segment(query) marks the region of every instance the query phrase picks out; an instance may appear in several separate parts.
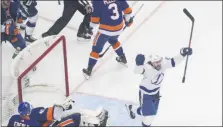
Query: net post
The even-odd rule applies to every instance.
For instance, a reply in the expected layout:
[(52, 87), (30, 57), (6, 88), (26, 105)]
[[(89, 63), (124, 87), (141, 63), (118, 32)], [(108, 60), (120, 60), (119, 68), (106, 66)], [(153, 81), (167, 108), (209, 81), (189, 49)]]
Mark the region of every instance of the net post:
[(62, 36), (61, 36), (63, 47), (63, 51), (64, 65), (65, 80), (66, 92), (66, 97), (70, 96), (69, 95), (69, 87), (68, 72), (67, 57), (66, 41), (66, 40), (64, 35)]
[(19, 76), (17, 81), (18, 85), (18, 93), (19, 103), (23, 102), (22, 91), (22, 78), (23, 77)]

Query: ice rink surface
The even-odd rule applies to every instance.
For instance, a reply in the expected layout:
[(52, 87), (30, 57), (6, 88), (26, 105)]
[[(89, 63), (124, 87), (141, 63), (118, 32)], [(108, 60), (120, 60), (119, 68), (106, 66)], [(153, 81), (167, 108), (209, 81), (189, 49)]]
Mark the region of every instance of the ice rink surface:
[[(86, 81), (82, 74), (82, 69), (86, 67), (88, 62), (89, 54), (91, 50), (92, 42), (86, 42), (84, 43), (76, 41), (76, 35), (78, 27), (83, 17), (78, 11), (68, 25), (60, 34), (66, 36), (68, 61), (70, 90), (77, 104), (85, 108), (94, 109), (101, 105), (110, 111), (110, 116), (109, 123), (113, 126), (140, 126), (141, 123), (139, 118), (136, 120), (130, 120), (124, 107), (124, 103), (131, 103), (138, 104), (138, 87), (142, 77), (133, 73), (133, 69), (135, 65), (135, 56), (139, 53), (148, 54), (152, 53), (170, 57), (177, 55), (182, 47), (188, 46), (189, 36), (190, 35), (191, 23), (187, 16), (183, 12), (183, 8), (187, 8), (191, 12), (195, 19), (194, 33), (192, 40), (193, 55), (189, 59), (185, 84), (181, 83), (185, 62), (182, 63), (176, 67), (167, 71), (161, 89), (161, 99), (158, 113), (152, 125), (155, 126), (220, 126), (222, 119), (222, 1), (168, 1), (164, 2), (160, 1), (140, 1), (133, 7), (133, 13), (142, 3), (146, 4), (134, 20), (133, 26), (125, 30), (120, 37), (120, 41), (122, 45), (128, 61), (128, 69), (115, 61), (116, 56), (112, 49), (101, 59), (100, 59), (90, 80)], [(39, 16), (40, 15), (34, 35), (39, 36), (50, 28), (56, 19), (62, 14), (63, 5), (58, 5), (58, 1), (38, 1)], [(9, 44), (2, 43), (2, 87), (6, 86), (8, 82), (6, 79), (9, 75), (8, 71), (10, 63), (12, 62), (11, 57), (14, 51)], [(46, 72), (49, 66), (53, 67), (53, 63), (46, 63), (42, 69)], [(44, 72), (38, 79), (46, 79)], [(54, 67), (55, 72), (60, 73), (56, 70), (63, 67)], [(51, 62), (56, 61), (55, 58)], [(58, 79), (56, 76), (54, 79)]]

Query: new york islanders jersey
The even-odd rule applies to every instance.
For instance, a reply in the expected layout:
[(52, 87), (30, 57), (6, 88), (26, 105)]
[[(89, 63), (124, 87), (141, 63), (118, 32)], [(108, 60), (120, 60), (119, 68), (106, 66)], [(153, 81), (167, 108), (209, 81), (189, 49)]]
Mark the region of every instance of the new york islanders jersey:
[(41, 126), (36, 120), (28, 119), (24, 119), (19, 115), (13, 115), (10, 119), (8, 124), (7, 127), (41, 127)]
[(123, 13), (129, 15), (132, 13), (132, 9), (131, 9), (126, 1), (127, 0), (92, 0), (92, 4), (93, 10), (91, 18), (91, 25), (93, 26), (97, 24), (101, 24), (99, 26), (99, 32), (104, 34), (106, 35), (113, 36), (120, 35), (123, 30), (124, 25), (123, 18)]
[(184, 58), (181, 54), (177, 56), (172, 58), (167, 58), (162, 59), (161, 65), (161, 69), (159, 71), (152, 67), (148, 62), (148, 60), (145, 60), (145, 64), (144, 65), (136, 66), (134, 70), (135, 73), (138, 74), (142, 74), (143, 76), (143, 78), (139, 87), (142, 93), (149, 95), (154, 95), (158, 93), (160, 89), (161, 84), (164, 78), (164, 73), (166, 69), (173, 67), (175, 67), (175, 65), (180, 63)]
[(54, 107), (45, 108), (43, 107), (36, 107), (38, 108), (33, 108), (30, 115), (29, 114), (30, 119), (26, 119), (26, 120), (22, 118), (21, 117), (20, 115), (16, 115), (12, 116), (10, 120), (9, 121), (8, 126), (15, 126), (19, 125), (26, 126), (48, 126), (52, 123), (55, 118), (54, 109)]
[(20, 0), (12, 0), (10, 3), (10, 7), (6, 9), (5, 9), (1, 7), (1, 24), (2, 26), (4, 22), (9, 19), (14, 19), (12, 20), (16, 21), (17, 17), (20, 13), (19, 14)]

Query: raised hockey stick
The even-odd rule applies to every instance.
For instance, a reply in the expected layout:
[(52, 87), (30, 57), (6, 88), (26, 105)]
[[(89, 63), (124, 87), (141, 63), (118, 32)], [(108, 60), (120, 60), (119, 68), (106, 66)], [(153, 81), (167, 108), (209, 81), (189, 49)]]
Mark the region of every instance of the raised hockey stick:
[[(110, 46), (108, 47), (107, 48), (103, 53), (99, 55), (99, 58), (103, 57), (104, 55), (109, 49), (112, 45), (108, 45)], [(143, 3), (137, 11), (132, 18), (134, 19), (138, 12), (141, 10), (144, 5)], [(123, 32), (125, 30), (127, 26), (126, 25), (123, 29)], [(135, 4), (134, 3), (134, 5), (135, 5)]]
[[(190, 19), (192, 21), (191, 34), (190, 32), (189, 46), (187, 47), (191, 47), (192, 33), (193, 35), (194, 21), (195, 21), (194, 17), (190, 14), (186, 8), (184, 8), (183, 11)], [(185, 83), (186, 69), (187, 71), (188, 60), (189, 56), (187, 55), (185, 66), (183, 77), (182, 79), (182, 83)]]

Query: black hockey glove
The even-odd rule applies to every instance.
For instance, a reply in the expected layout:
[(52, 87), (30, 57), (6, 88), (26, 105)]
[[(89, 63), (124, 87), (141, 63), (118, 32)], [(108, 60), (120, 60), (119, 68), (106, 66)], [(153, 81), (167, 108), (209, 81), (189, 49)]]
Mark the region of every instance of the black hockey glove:
[(192, 48), (186, 47), (187, 48), (183, 48), (180, 50), (180, 54), (185, 57), (187, 55), (192, 55)]
[(129, 20), (130, 21), (125, 21), (125, 25), (129, 27), (132, 25), (133, 21), (134, 16), (133, 18), (132, 16)]

